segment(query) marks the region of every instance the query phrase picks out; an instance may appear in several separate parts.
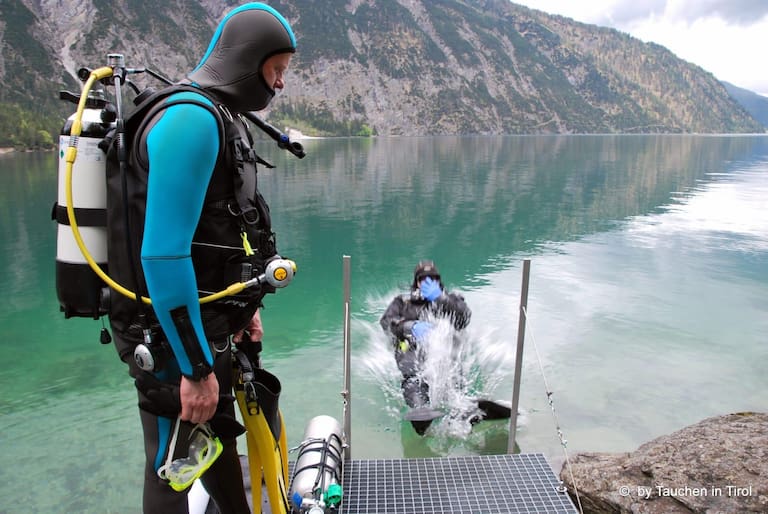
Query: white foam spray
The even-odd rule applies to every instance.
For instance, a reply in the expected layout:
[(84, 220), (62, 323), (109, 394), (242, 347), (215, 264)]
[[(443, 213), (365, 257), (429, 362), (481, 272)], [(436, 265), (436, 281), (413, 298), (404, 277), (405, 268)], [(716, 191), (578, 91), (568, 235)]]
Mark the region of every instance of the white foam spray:
[[(424, 353), (423, 366), (419, 376), (429, 384), (430, 407), (443, 411), (445, 415), (434, 422), (427, 433), (432, 448), (439, 453), (448, 453), (457, 441), (471, 441), (473, 429), (471, 419), (480, 414), (477, 404), (478, 399), (508, 400), (512, 393), (503, 389), (497, 392), (501, 384), (508, 382), (514, 369), (514, 355), (509, 350), (509, 341), (494, 340), (494, 334), (499, 332), (477, 330), (470, 326), (466, 330), (457, 332), (447, 317), (428, 319), (435, 325), (420, 348)], [(407, 408), (400, 387), (402, 376), (396, 365), (392, 343), (377, 322), (356, 320), (353, 325), (356, 340), (365, 341), (363, 353), (359, 355), (358, 372), (365, 380), (376, 384), (382, 394), (386, 412), (393, 418), (393, 423), (401, 423)], [(382, 312), (386, 309), (386, 300), (382, 298), (368, 300), (365, 311)], [(508, 424), (501, 421), (493, 421), (495, 428), (506, 431)], [(475, 427), (474, 432), (483, 432)], [(488, 438), (486, 433), (480, 439)]]

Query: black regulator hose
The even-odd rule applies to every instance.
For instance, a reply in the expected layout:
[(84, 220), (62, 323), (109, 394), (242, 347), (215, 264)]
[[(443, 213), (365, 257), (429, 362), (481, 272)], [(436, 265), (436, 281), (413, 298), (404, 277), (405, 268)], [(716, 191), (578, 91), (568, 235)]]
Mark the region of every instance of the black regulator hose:
[(299, 158), (304, 158), (306, 154), (301, 144), (297, 142), (292, 142), (287, 135), (278, 130), (278, 129), (261, 118), (253, 112), (244, 112), (243, 115), (258, 126), (264, 132), (277, 142), (278, 147), (286, 150), (293, 154)]

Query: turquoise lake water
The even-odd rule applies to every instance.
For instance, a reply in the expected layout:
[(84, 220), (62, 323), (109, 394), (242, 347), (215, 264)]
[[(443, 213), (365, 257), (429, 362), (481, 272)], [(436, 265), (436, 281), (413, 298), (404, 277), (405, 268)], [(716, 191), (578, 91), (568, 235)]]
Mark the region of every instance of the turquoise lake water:
[[(393, 296), (406, 290), (414, 264), (425, 257), (435, 260), (448, 287), (464, 294), (473, 312), (464, 353), (482, 395), (511, 400), (523, 259), (532, 260), (518, 437), (523, 452), (542, 452), (555, 462), (564, 455), (556, 424), (567, 439), (567, 451), (630, 451), (645, 442), (717, 414), (768, 409), (768, 344), (768, 136), (525, 136), (307, 140), (307, 157), (301, 161), (265, 143), (259, 153), (278, 167), (260, 173), (260, 186), (271, 207), (280, 252), (298, 262), (295, 282), (265, 301), (264, 365), (283, 381), (282, 407), (291, 447), (300, 443), (307, 421), (320, 413), (342, 417), (342, 257), (349, 254), (352, 264), (352, 456), (357, 459), (505, 453), (509, 427), (503, 422), (487, 422), (473, 427), (438, 422), (427, 438), (420, 438), (400, 419), (405, 407), (399, 395), (397, 370), (377, 320)], [(0, 441), (5, 459), (0, 471), (0, 513), (60, 512), (131, 513), (140, 511), (142, 451), (132, 383), (112, 347), (99, 344), (100, 320), (66, 319), (59, 312), (55, 288), (56, 227), (49, 214), (56, 197), (56, 155), (52, 153), (0, 155), (0, 286), (7, 303), (0, 313), (1, 347), (7, 363), (0, 370)], [(556, 419), (546, 399), (551, 390)]]

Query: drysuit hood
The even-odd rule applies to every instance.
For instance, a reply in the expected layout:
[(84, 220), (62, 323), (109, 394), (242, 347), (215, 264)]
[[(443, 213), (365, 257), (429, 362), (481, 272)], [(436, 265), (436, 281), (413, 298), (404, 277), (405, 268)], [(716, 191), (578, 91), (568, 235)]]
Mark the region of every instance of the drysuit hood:
[(421, 260), (416, 266), (414, 270), (414, 279), (411, 287), (413, 291), (419, 288), (419, 282), (426, 277), (431, 277), (439, 282), (442, 290), (444, 288), (439, 271), (432, 260)]
[(262, 73), (262, 66), (267, 59), (276, 54), (296, 52), (296, 40), (290, 25), (276, 10), (262, 3), (248, 3), (233, 10), (221, 21), (200, 64), (188, 75), (188, 79), (194, 84), (210, 92), (220, 99), (233, 112), (257, 111), (265, 108), (276, 93), (265, 80)]

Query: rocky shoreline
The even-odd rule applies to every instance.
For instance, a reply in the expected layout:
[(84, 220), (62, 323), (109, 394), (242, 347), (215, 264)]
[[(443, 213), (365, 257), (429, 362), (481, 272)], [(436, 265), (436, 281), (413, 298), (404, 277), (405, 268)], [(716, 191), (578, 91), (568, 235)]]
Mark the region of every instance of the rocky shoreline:
[(578, 507), (580, 501), (584, 513), (621, 513), (644, 514), (697, 513), (768, 513), (768, 413), (743, 412), (709, 418), (691, 426), (641, 445), (637, 450), (629, 453), (579, 453), (570, 458), (571, 470), (565, 464), (560, 471), (560, 478), (568, 488), (574, 503)]

